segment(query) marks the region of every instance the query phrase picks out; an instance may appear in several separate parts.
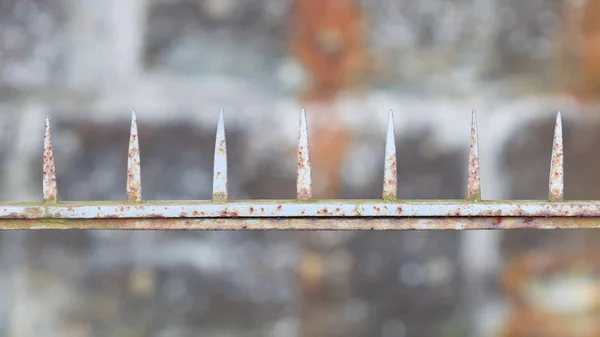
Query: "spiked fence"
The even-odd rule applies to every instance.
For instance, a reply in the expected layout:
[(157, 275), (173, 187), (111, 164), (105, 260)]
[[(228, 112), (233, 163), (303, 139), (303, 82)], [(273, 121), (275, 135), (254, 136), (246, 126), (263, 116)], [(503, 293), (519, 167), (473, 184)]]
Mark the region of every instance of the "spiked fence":
[(54, 158), (51, 139), (50, 118), (46, 115), (45, 126), (43, 164), (43, 203), (0, 203), (0, 229), (184, 229), (207, 230), (378, 230), (507, 229), (522, 228), (541, 229), (564, 228), (600, 228), (600, 201), (564, 201), (562, 125), (560, 112), (556, 119), (550, 168), (548, 201), (481, 201), (477, 123), (475, 110), (472, 115), (466, 198), (462, 200), (397, 200), (397, 166), (393, 112), (389, 111), (383, 177), (382, 198), (377, 200), (313, 200), (312, 195), (311, 168), (306, 114), (303, 108), (300, 118), (297, 159), (297, 200), (260, 200), (238, 201), (228, 200), (227, 179), (227, 154), (223, 110), (219, 114), (215, 146), (212, 200), (200, 201), (146, 201), (142, 200), (141, 167), (136, 116), (133, 111), (128, 153), (126, 200), (121, 202), (63, 202), (58, 200)]

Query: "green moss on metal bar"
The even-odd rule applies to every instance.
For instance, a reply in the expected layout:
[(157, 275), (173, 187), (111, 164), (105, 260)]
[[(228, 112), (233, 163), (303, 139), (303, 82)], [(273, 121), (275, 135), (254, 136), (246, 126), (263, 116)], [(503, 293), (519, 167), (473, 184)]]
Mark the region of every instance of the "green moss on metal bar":
[(33, 221), (31, 225), (30, 224), (30, 229), (67, 229), (98, 230), (115, 229), (119, 229), (118, 220), (110, 219), (113, 221), (108, 221), (101, 219), (67, 219), (46, 218)]

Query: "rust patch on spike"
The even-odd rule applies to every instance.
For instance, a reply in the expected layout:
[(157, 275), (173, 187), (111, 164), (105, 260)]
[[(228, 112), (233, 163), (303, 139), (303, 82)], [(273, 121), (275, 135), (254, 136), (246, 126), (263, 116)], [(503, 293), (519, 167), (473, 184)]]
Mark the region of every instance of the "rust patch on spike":
[(297, 165), (297, 200), (310, 200), (312, 196), (311, 162), (309, 150), (308, 135), (306, 113), (304, 109), (301, 110), (300, 123), (298, 140)]
[(564, 169), (562, 127), (561, 115), (560, 112), (557, 114), (553, 141), (549, 183), (549, 200), (552, 202), (560, 202), (564, 200)]
[(388, 116), (388, 125), (385, 149), (384, 169), (383, 198), (385, 200), (395, 200), (397, 197), (397, 164), (395, 140), (394, 119), (392, 110), (390, 110)]
[(139, 202), (142, 200), (141, 171), (140, 156), (137, 125), (135, 112), (132, 112), (132, 118), (130, 136), (128, 152), (127, 173), (126, 198), (128, 201)]
[(475, 110), (472, 110), (472, 119), (470, 139), (469, 163), (468, 170), (467, 187), (467, 191), (466, 200), (477, 201), (481, 200), (480, 181), (479, 154), (478, 147), (478, 141), (477, 118)]
[(223, 109), (221, 109), (219, 113), (215, 145), (213, 177), (213, 188), (212, 195), (213, 201), (218, 201), (222, 202), (227, 200), (228, 196), (228, 182), (227, 151), (225, 135)]
[(44, 146), (43, 157), (43, 200), (47, 203), (55, 203), (58, 201), (55, 168), (55, 161), (52, 146), (50, 122), (50, 117), (47, 113), (45, 120)]

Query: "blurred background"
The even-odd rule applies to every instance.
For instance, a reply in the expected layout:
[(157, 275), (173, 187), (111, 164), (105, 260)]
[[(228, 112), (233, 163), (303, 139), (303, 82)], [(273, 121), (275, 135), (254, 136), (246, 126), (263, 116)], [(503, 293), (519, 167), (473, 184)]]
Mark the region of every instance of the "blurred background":
[[(471, 109), (478, 109), (483, 199), (546, 199), (555, 113), (563, 112), (567, 199), (600, 199), (600, 121), (597, 115), (600, 79), (600, 0), (0, 0), (0, 201), (41, 201), (41, 163), (44, 114), (51, 113), (60, 200), (124, 200), (130, 111), (138, 112), (144, 199), (210, 199), (214, 140), (219, 107), (224, 107), (229, 156), (231, 199), (295, 199), (295, 153), (300, 106), (308, 111), (315, 198), (380, 198), (387, 110), (395, 110), (400, 198), (464, 198)], [(0, 332), (1, 336), (242, 337), (569, 336), (600, 336), (599, 231), (585, 230), (500, 232), (228, 232), (26, 231), (0, 233)]]

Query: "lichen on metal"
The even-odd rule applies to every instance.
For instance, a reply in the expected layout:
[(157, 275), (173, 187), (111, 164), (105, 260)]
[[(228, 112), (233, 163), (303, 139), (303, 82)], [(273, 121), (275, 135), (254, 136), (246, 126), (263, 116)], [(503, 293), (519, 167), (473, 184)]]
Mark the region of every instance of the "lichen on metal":
[(213, 186), (212, 195), (213, 201), (226, 201), (228, 197), (228, 190), (227, 152), (224, 124), (224, 113), (222, 108), (219, 113), (216, 136), (215, 143), (214, 163), (213, 174)]
[(0, 229), (186, 229), (209, 230), (424, 230), (508, 229), (600, 228), (600, 201), (564, 201), (562, 126), (560, 112), (556, 119), (550, 171), (549, 200), (535, 201), (499, 201), (481, 200), (477, 124), (475, 110), (472, 115), (466, 198), (461, 200), (397, 200), (397, 170), (393, 113), (389, 111), (385, 150), (382, 199), (372, 200), (312, 200), (311, 168), (306, 113), (303, 108), (300, 115), (297, 162), (297, 198), (293, 200), (259, 200), (239, 201), (227, 199), (227, 158), (223, 110), (219, 114), (215, 142), (213, 200), (193, 201), (142, 201), (139, 145), (136, 116), (133, 112), (128, 155), (126, 200), (118, 202), (58, 202), (50, 128), (50, 117), (46, 116), (43, 165), (43, 202), (25, 203), (16, 202), (0, 203)]

